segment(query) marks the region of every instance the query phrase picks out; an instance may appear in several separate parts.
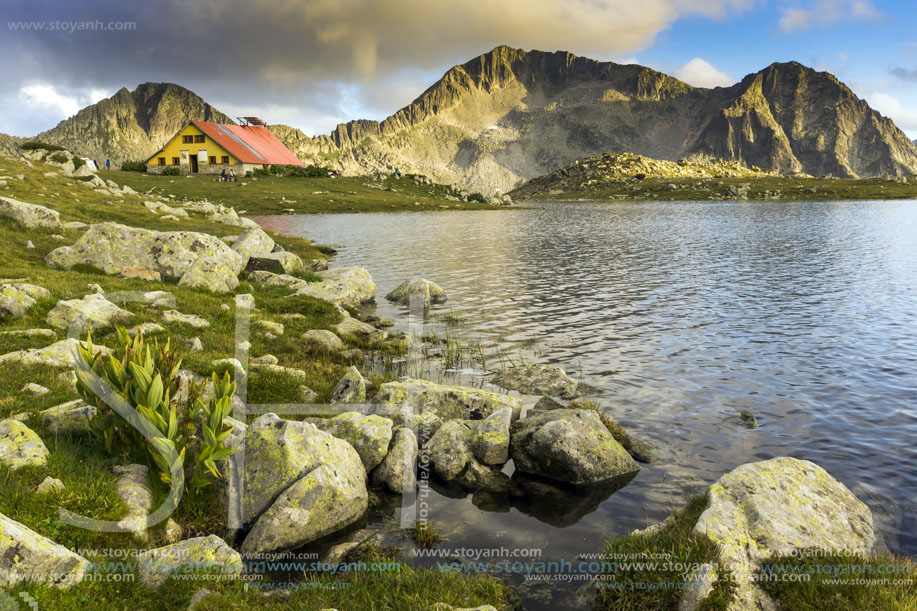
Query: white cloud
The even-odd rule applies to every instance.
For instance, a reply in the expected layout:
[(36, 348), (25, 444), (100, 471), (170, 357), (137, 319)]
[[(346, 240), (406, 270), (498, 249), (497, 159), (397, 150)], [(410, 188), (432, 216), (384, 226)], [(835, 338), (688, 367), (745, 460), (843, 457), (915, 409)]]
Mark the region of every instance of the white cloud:
[(674, 76), (687, 83), (694, 86), (711, 88), (721, 86), (728, 86), (733, 84), (737, 81), (727, 74), (719, 70), (708, 62), (700, 58), (694, 58), (676, 70)]
[(78, 90), (70, 92), (63, 92), (50, 83), (40, 82), (32, 82), (22, 86), (19, 91), (19, 98), (31, 107), (58, 114), (63, 118), (72, 116), (85, 106), (99, 101), (111, 95), (104, 90), (92, 88), (85, 90)]
[(897, 98), (883, 92), (876, 92), (867, 96), (867, 101), (871, 107), (893, 120), (898, 127), (907, 133), (912, 137), (917, 133), (917, 108), (911, 107), (907, 107)]
[(780, 18), (778, 24), (780, 31), (787, 34), (806, 31), (814, 27), (822, 27), (844, 21), (873, 21), (879, 19), (883, 16), (869, 0), (817, 0), (804, 9), (798, 5), (779, 7)]

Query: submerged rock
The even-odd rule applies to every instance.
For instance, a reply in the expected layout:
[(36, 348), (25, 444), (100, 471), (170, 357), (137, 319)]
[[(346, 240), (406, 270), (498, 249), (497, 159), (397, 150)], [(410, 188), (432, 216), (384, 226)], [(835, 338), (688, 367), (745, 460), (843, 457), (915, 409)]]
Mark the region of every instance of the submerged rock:
[(82, 557), (31, 530), (18, 522), (0, 513), (0, 587), (5, 589), (14, 587), (20, 583), (29, 581), (43, 583), (61, 588), (68, 588), (82, 581), (91, 564)]
[(89, 294), (80, 299), (59, 301), (53, 309), (46, 315), (46, 322), (52, 327), (63, 330), (67, 330), (76, 325), (81, 335), (120, 323), (129, 320), (134, 317), (132, 313), (119, 307), (100, 294)]
[(40, 229), (61, 230), (62, 226), (58, 212), (42, 206), (23, 202), (7, 197), (0, 197), (0, 217), (9, 218), (18, 224), (30, 229)]
[(418, 301), (426, 307), (432, 304), (439, 304), (447, 302), (447, 296), (444, 290), (435, 283), (419, 277), (415, 277), (404, 282), (386, 296), (387, 300), (405, 305), (409, 305), (414, 301)]
[(775, 609), (774, 602), (754, 583), (753, 576), (761, 564), (773, 558), (809, 549), (815, 549), (844, 554), (848, 553), (867, 555), (875, 550), (877, 540), (870, 509), (822, 468), (812, 462), (788, 457), (780, 457), (764, 461), (745, 464), (724, 475), (708, 489), (708, 508), (702, 513), (693, 530), (695, 534), (708, 537), (716, 544), (720, 562), (729, 567), (736, 588), (731, 609)]
[(574, 399), (580, 394), (580, 384), (562, 369), (558, 367), (540, 364), (541, 365), (526, 365), (513, 367), (500, 371), (491, 379), (491, 383), (507, 389), (519, 391), (528, 394), (537, 394), (551, 396), (559, 396), (565, 399)]
[(246, 521), (257, 520), (242, 545), (243, 553), (264, 552), (297, 547), (344, 527), (357, 519), (367, 509), (366, 473), (359, 456), (351, 445), (308, 423), (281, 420), (274, 414), (266, 414), (252, 423), (246, 434), (243, 510)]
[(38, 435), (22, 422), (12, 419), (0, 420), (0, 463), (13, 470), (33, 466), (45, 466), (47, 462), (48, 451), (41, 439)]
[(510, 451), (517, 471), (578, 485), (592, 484), (637, 471), (639, 467), (630, 455), (612, 436), (594, 410), (566, 409), (537, 412), (514, 423), (511, 432)]
[(243, 563), (240, 554), (227, 545), (221, 538), (215, 535), (184, 540), (174, 544), (146, 551), (137, 555), (138, 575), (141, 583), (149, 587), (158, 587), (167, 581), (173, 574), (177, 575), (193, 572), (215, 573), (222, 575), (239, 575), (243, 569)]

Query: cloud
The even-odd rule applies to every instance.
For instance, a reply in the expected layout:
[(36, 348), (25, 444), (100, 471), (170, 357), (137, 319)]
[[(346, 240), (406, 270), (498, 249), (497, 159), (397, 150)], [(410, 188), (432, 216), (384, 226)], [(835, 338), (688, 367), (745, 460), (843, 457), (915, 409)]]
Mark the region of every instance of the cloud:
[(61, 91), (51, 83), (41, 82), (32, 82), (22, 86), (18, 93), (20, 100), (33, 108), (37, 107), (43, 110), (56, 111), (64, 117), (72, 116), (85, 106), (99, 101), (112, 95), (104, 90), (92, 88), (74, 91)]
[(710, 63), (700, 58), (693, 58), (675, 71), (674, 76), (687, 83), (694, 86), (710, 88), (722, 86), (728, 86), (735, 83), (736, 79), (717, 69)]
[(823, 27), (845, 21), (874, 21), (880, 19), (882, 15), (869, 0), (817, 0), (806, 8), (802, 8), (798, 5), (786, 5), (779, 7), (780, 18), (778, 22), (778, 27), (780, 31), (787, 34), (806, 31), (814, 27)]
[(906, 81), (913, 82), (917, 82), (917, 68), (913, 69), (904, 68), (899, 66), (892, 69), (891, 71), (894, 76), (901, 80)]
[[(234, 105), (272, 103), (285, 108), (330, 97), (340, 101), (350, 96), (378, 107), (368, 95), (386, 94), (382, 85), (405, 73), (427, 86), (453, 64), (462, 63), (501, 44), (527, 49), (562, 50), (599, 58), (626, 56), (650, 45), (657, 34), (685, 15), (719, 20), (754, 7), (754, 0), (564, 0), (503, 0), (498, 4), (473, 0), (263, 0), (165, 0), (143, 3), (125, 3), (120, 0), (88, 0), (78, 3), (37, 3), (32, 0), (5, 0), (5, 20), (123, 20), (137, 23), (131, 31), (10, 31), (0, 38), (0, 54), (20, 60), (20, 65), (3, 65), (4, 81), (16, 91), (26, 80), (37, 77), (60, 88), (90, 86), (113, 90), (142, 81), (174, 81), (198, 93), (217, 92)], [(321, 108), (314, 116), (341, 114), (330, 108)], [(216, 105), (220, 98), (207, 98)]]
[(917, 109), (905, 107), (898, 98), (882, 92), (874, 92), (866, 98), (871, 107), (878, 111), (882, 114), (892, 119), (899, 128), (912, 135), (917, 133)]

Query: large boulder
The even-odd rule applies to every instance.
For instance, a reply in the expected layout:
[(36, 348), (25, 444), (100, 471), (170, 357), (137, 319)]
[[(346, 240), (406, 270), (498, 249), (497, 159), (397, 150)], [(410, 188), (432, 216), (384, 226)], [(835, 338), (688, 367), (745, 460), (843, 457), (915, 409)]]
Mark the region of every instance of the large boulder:
[(109, 301), (102, 294), (91, 294), (79, 299), (59, 301), (53, 309), (46, 315), (46, 322), (52, 327), (63, 330), (69, 330), (75, 323), (81, 335), (131, 319), (134, 315)]
[(355, 306), (373, 301), (376, 295), (376, 286), (367, 270), (361, 267), (353, 267), (349, 268), (337, 268), (319, 272), (321, 282), (308, 282), (298, 286), (296, 290), (296, 294), (308, 296), (338, 304)]
[(318, 427), (340, 439), (347, 441), (358, 452), (367, 474), (382, 462), (388, 452), (393, 433), (393, 422), (389, 419), (374, 415), (366, 415), (355, 412), (346, 412), (317, 423)]
[(334, 333), (330, 331), (322, 329), (313, 329), (303, 333), (302, 338), (308, 342), (319, 344), (331, 352), (340, 352), (344, 347), (342, 340)]
[(198, 572), (229, 576), (242, 574), (243, 566), (242, 557), (219, 537), (214, 535), (189, 539), (173, 544), (143, 552), (136, 557), (140, 582), (148, 587), (159, 587), (172, 576)]
[(50, 292), (43, 287), (22, 283), (5, 283), (0, 285), (0, 320), (7, 318), (19, 318), (23, 316), (36, 304), (38, 299), (50, 299)]
[(246, 522), (256, 520), (241, 548), (244, 553), (258, 553), (298, 547), (350, 524), (361, 516), (368, 506), (365, 469), (356, 450), (348, 443), (320, 430), (311, 423), (281, 420), (276, 414), (266, 414), (251, 424), (246, 432), (243, 513)]
[(788, 457), (780, 457), (764, 461), (745, 464), (722, 476), (708, 491), (708, 506), (696, 523), (693, 532), (711, 539), (717, 546), (720, 563), (730, 568), (736, 588), (730, 609), (776, 609), (775, 605), (755, 583), (753, 577), (759, 566), (772, 558), (793, 554), (802, 550), (816, 549), (841, 554), (871, 554), (878, 544), (870, 509), (822, 468), (812, 462)]
[[(0, 355), (0, 363), (16, 362), (27, 366), (36, 365), (58, 368), (72, 367), (73, 359), (80, 342), (72, 337), (39, 349), (28, 349), (16, 351)], [(96, 350), (107, 354), (111, 351), (103, 346), (95, 346)]]
[(638, 471), (639, 467), (630, 455), (611, 435), (596, 411), (580, 409), (560, 409), (533, 413), (524, 419), (514, 422), (511, 429), (510, 451), (517, 471), (577, 485), (594, 484)]
[(424, 450), (432, 463), (435, 473), (444, 480), (451, 481), (458, 477), (474, 459), (471, 449), (471, 441), (473, 433), (469, 421), (461, 420), (449, 420), (442, 425), (424, 446)]
[(202, 233), (181, 231), (161, 232), (130, 227), (114, 223), (93, 224), (73, 246), (61, 247), (48, 254), (45, 259), (49, 266), (68, 269), (79, 263), (93, 265), (110, 274), (118, 274), (126, 267), (157, 271), (164, 277), (180, 279), (182, 285), (223, 291), (231, 289), (238, 285), (237, 276), (244, 267), (247, 259), (214, 236)]
[(58, 212), (42, 206), (23, 202), (7, 197), (0, 197), (0, 217), (10, 218), (18, 224), (30, 229), (40, 229), (61, 230), (62, 226)]
[(535, 394), (551, 396), (559, 396), (565, 399), (572, 399), (578, 396), (581, 385), (561, 368), (542, 364), (511, 367), (500, 371), (492, 378), (491, 382), (496, 385), (507, 389), (519, 391), (528, 394)]
[(395, 430), (393, 434), (388, 453), (379, 465), (372, 473), (371, 477), (375, 483), (383, 485), (391, 491), (397, 494), (404, 494), (414, 492), (416, 483), (416, 471), (415, 464), (418, 451), (418, 444), (416, 436), (412, 430), (403, 427)]
[(249, 257), (269, 254), (273, 251), (275, 244), (274, 240), (265, 232), (259, 227), (255, 227), (246, 230), (239, 235), (232, 244), (232, 249), (248, 259)]
[(387, 300), (405, 305), (409, 305), (413, 300), (421, 303), (426, 307), (432, 304), (439, 304), (447, 302), (447, 296), (444, 290), (435, 283), (419, 277), (416, 277), (405, 281), (386, 296)]
[(454, 419), (482, 419), (502, 408), (510, 408), (513, 420), (519, 417), (522, 407), (522, 402), (520, 398), (469, 387), (443, 385), (421, 379), (408, 379), (382, 384), (376, 397), (375, 413), (390, 418), (397, 424), (406, 424), (411, 428), (422, 425), (433, 433), (442, 421)]
[(45, 466), (49, 452), (39, 436), (23, 423), (13, 419), (0, 420), (0, 462), (12, 470), (16, 470), (23, 467), (36, 466)]
[(40, 535), (18, 522), (0, 513), (0, 588), (11, 589), (20, 583), (29, 581), (48, 584), (61, 588), (67, 588), (82, 581), (91, 564), (84, 558)]

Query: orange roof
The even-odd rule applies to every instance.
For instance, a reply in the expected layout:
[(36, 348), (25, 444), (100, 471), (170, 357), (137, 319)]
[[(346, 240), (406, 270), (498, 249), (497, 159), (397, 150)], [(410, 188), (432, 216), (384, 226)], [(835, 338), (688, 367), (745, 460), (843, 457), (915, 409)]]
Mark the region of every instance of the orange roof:
[(266, 126), (241, 126), (198, 121), (191, 122), (242, 163), (291, 165), (305, 166)]

